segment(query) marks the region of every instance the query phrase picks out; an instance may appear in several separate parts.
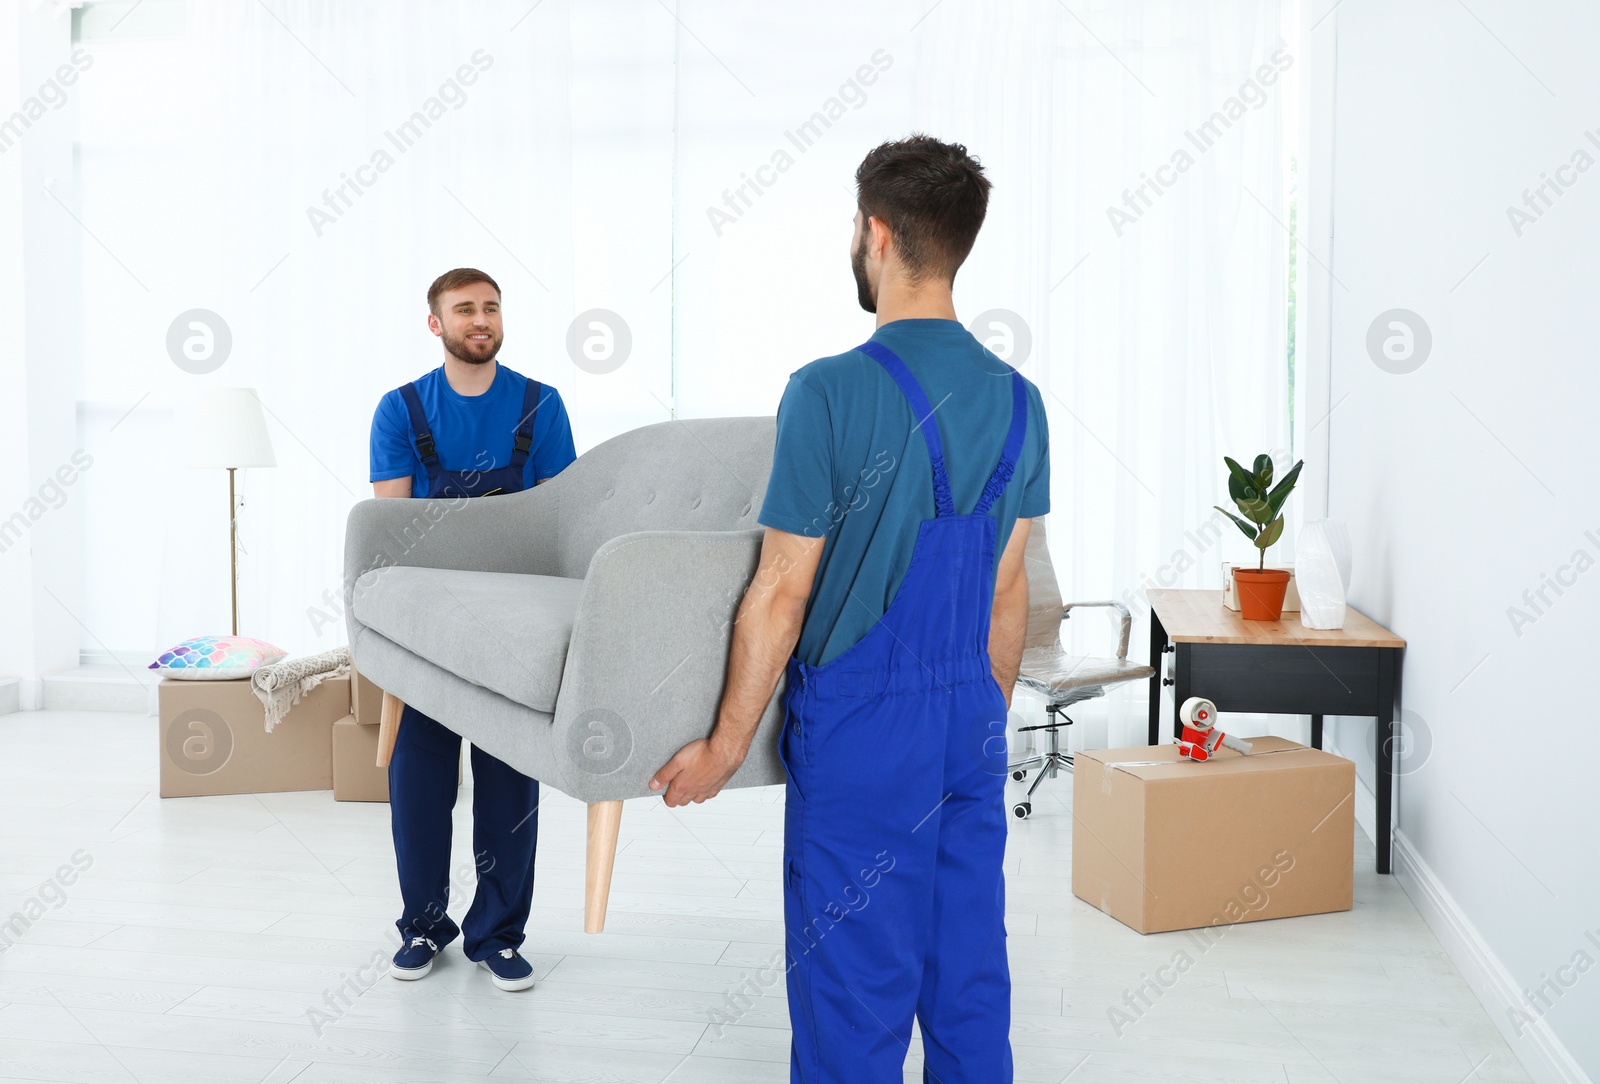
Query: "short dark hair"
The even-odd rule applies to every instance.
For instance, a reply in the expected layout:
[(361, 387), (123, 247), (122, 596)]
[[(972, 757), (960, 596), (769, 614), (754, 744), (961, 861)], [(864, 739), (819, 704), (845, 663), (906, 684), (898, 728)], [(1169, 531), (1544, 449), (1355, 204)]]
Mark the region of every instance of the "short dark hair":
[(903, 140), (885, 142), (868, 153), (856, 171), (858, 206), (864, 217), (876, 217), (890, 228), (899, 257), (915, 278), (931, 276), (951, 280), (971, 250), (984, 219), (991, 185), (980, 163), (962, 144), (945, 143), (925, 134), (914, 133)]
[(501, 293), (498, 283), (489, 275), (479, 270), (471, 268), (458, 268), (447, 272), (434, 280), (427, 293), (427, 301), (430, 310), (435, 316), (439, 315), (437, 304), (439, 298), (443, 293), (478, 283), (486, 283), (493, 287), (497, 294)]

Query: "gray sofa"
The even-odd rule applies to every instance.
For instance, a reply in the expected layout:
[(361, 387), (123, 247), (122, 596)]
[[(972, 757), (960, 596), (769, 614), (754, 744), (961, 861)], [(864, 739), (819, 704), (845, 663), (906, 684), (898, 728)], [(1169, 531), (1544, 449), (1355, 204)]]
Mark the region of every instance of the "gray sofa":
[[(709, 733), (722, 688), (735, 611), (757, 565), (762, 535), (755, 521), (771, 467), (775, 433), (772, 417), (673, 420), (627, 432), (589, 451), (558, 476), (527, 492), (468, 500), (367, 499), (353, 507), (347, 525), (344, 590), (349, 641), (355, 666), (382, 688), (514, 768), (590, 805), (585, 929), (602, 930), (622, 799), (651, 794), (647, 780), (681, 745)], [(731, 787), (751, 787), (784, 781), (777, 750), (782, 684)]]

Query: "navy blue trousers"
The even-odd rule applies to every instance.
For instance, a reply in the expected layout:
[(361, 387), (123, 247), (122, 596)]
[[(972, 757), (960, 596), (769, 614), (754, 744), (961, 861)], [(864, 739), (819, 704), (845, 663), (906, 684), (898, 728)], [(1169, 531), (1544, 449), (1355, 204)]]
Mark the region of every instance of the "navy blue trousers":
[(465, 886), (475, 868), (478, 888), (460, 927), (447, 914), (451, 885), (452, 812), (457, 799), (461, 736), (408, 705), (404, 711), (389, 769), (391, 820), (404, 913), (396, 924), (405, 943), (415, 936), (427, 937), (441, 948), (462, 934), (466, 958), (479, 961), (504, 948), (520, 948), (531, 906), (540, 783), (475, 747), (471, 749), (473, 780), (473, 861), (457, 863), (457, 878)]

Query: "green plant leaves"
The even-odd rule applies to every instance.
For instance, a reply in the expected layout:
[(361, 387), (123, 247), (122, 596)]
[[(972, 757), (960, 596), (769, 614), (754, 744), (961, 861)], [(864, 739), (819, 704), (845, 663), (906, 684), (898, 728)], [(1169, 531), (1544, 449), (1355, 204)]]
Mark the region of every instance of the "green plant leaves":
[(1262, 528), (1254, 541), (1257, 548), (1263, 551), (1279, 540), (1284, 530), (1285, 522), (1284, 517), (1280, 516)]
[(1259, 525), (1268, 523), (1274, 518), (1275, 511), (1267, 501), (1257, 498), (1253, 498), (1236, 502), (1239, 508), (1249, 520)]
[(1217, 510), (1225, 515), (1236, 524), (1244, 535), (1253, 542), (1256, 538), (1258, 533), (1256, 528), (1247, 523), (1243, 520), (1229, 512), (1219, 506), (1214, 506)]
[(1271, 485), (1273, 477), (1273, 464), (1269, 455), (1263, 453), (1256, 457), (1253, 464), (1253, 471), (1257, 484), (1257, 488), (1262, 492), (1266, 492)]
[(1223, 457), (1229, 469), (1229, 497), (1237, 502), (1248, 499), (1260, 497), (1255, 477), (1231, 458)]
[(1303, 466), (1303, 460), (1297, 462), (1287, 475), (1271, 490), (1266, 499), (1271, 511), (1275, 515), (1279, 512), (1296, 483)]
[(1274, 467), (1270, 455), (1263, 453), (1254, 458), (1251, 470), (1247, 470), (1231, 457), (1223, 457), (1229, 471), (1228, 484), (1229, 495), (1250, 523), (1218, 506), (1213, 506), (1228, 516), (1261, 552), (1263, 564), (1265, 550), (1280, 539), (1285, 528), (1285, 521), (1280, 512), (1296, 484), (1304, 464), (1304, 460), (1298, 461), (1273, 487)]

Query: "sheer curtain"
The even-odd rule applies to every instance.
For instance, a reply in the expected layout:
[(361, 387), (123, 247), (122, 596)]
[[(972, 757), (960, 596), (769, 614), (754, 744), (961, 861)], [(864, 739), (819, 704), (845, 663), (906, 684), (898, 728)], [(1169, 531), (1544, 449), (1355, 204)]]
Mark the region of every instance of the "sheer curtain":
[[(126, 269), (85, 237), (85, 438), (112, 451), (88, 478), (91, 541), (89, 570), (91, 640), (133, 650), (224, 626), (227, 594), (225, 477), (179, 468), (169, 404), (206, 381), (260, 388), (280, 465), (244, 473), (242, 629), (302, 652), (344, 642), (336, 611), (344, 515), (366, 493), (366, 432), (377, 396), (439, 363), (420, 297), (437, 272), (466, 263), (490, 270), (506, 289), (507, 363), (557, 385), (569, 402), (580, 451), (623, 429), (673, 417), (772, 413), (790, 371), (870, 335), (872, 319), (856, 307), (847, 257), (855, 164), (876, 142), (919, 129), (969, 145), (996, 183), (988, 223), (956, 286), (957, 312), (1042, 388), (1053, 428), (1053, 556), (1068, 597), (1124, 599), (1142, 617), (1144, 586), (1218, 586), (1218, 562), (1247, 553), (1247, 543), (1210, 511), (1224, 492), (1221, 455), (1288, 454), (1286, 377), (1287, 126), (1297, 73), (1284, 0), (1122, 3), (820, 0), (804, 10), (692, 0), (523, 1), (461, 5), (191, 2), (184, 41), (107, 44), (97, 50), (97, 94), (84, 87), (83, 216)], [(194, 307), (221, 313), (233, 333), (233, 357), (215, 374), (179, 371), (161, 346), (171, 319)], [(633, 343), (626, 364), (603, 375), (578, 369), (566, 352), (568, 324), (596, 308), (625, 322)], [(1120, 693), (1081, 717), (1093, 741), (1141, 740), (1143, 689)], [(432, 99), (449, 96), (439, 117), (401, 150), (389, 136)], [(1071, 624), (1076, 646), (1103, 649), (1112, 631), (1097, 614)], [(385, 172), (354, 173), (382, 148), (394, 159)], [(444, 91), (465, 64), (476, 82)]]
[[(148, 651), (187, 636), (228, 628), (227, 483), (224, 471), (185, 470), (179, 406), (206, 384), (254, 387), (266, 411), (278, 466), (241, 472), (240, 628), (298, 653), (343, 644), (340, 595), (344, 520), (353, 503), (368, 496), (368, 430), (378, 396), (440, 364), (439, 347), (426, 328), (425, 290), (434, 276), (454, 266), (479, 266), (496, 277), (505, 291), (506, 363), (569, 390), (563, 342), (575, 301), (568, 4), (547, 0), (530, 15), (521, 1), (475, 3), (469, 17), (446, 5), (277, 1), (267, 4), (190, 0), (181, 39), (93, 43), (101, 79), (84, 81), (81, 214), (106, 248), (85, 236), (87, 326), (81, 426), (87, 446), (109, 450), (90, 475), (87, 649)], [(231, 338), (231, 354), (213, 373), (184, 372), (165, 347), (169, 322), (195, 308), (217, 315)]]
[[(1217, 587), (1223, 558), (1244, 559), (1254, 550), (1211, 506), (1225, 497), (1223, 454), (1246, 458), (1264, 450), (1288, 466), (1286, 124), (1293, 112), (1292, 8), (1280, 0), (1067, 4), (1038, 0), (996, 5), (948, 1), (937, 4), (816, 4), (807, 27), (790, 27), (776, 13), (744, 10), (742, 28), (716, 22), (711, 2), (679, 5), (698, 38), (681, 37), (679, 103), (675, 384), (681, 413), (770, 413), (791, 370), (869, 335), (872, 319), (857, 310), (846, 258), (854, 166), (873, 143), (917, 129), (964, 143), (982, 159), (995, 185), (986, 226), (956, 285), (957, 313), (1042, 389), (1053, 429), (1051, 551), (1067, 598), (1124, 600), (1138, 617), (1133, 652), (1144, 657), (1146, 586)], [(1088, 744), (1144, 744), (1143, 686), (1123, 690), (1075, 716)], [(831, 98), (852, 98), (841, 117), (801, 153), (787, 136)], [(1075, 649), (1105, 654), (1114, 632), (1093, 611), (1068, 629)], [(795, 162), (765, 185), (753, 168), (775, 150), (789, 150)], [(846, 90), (857, 66), (891, 60), (870, 87)], [(735, 221), (710, 215), (732, 190)]]

